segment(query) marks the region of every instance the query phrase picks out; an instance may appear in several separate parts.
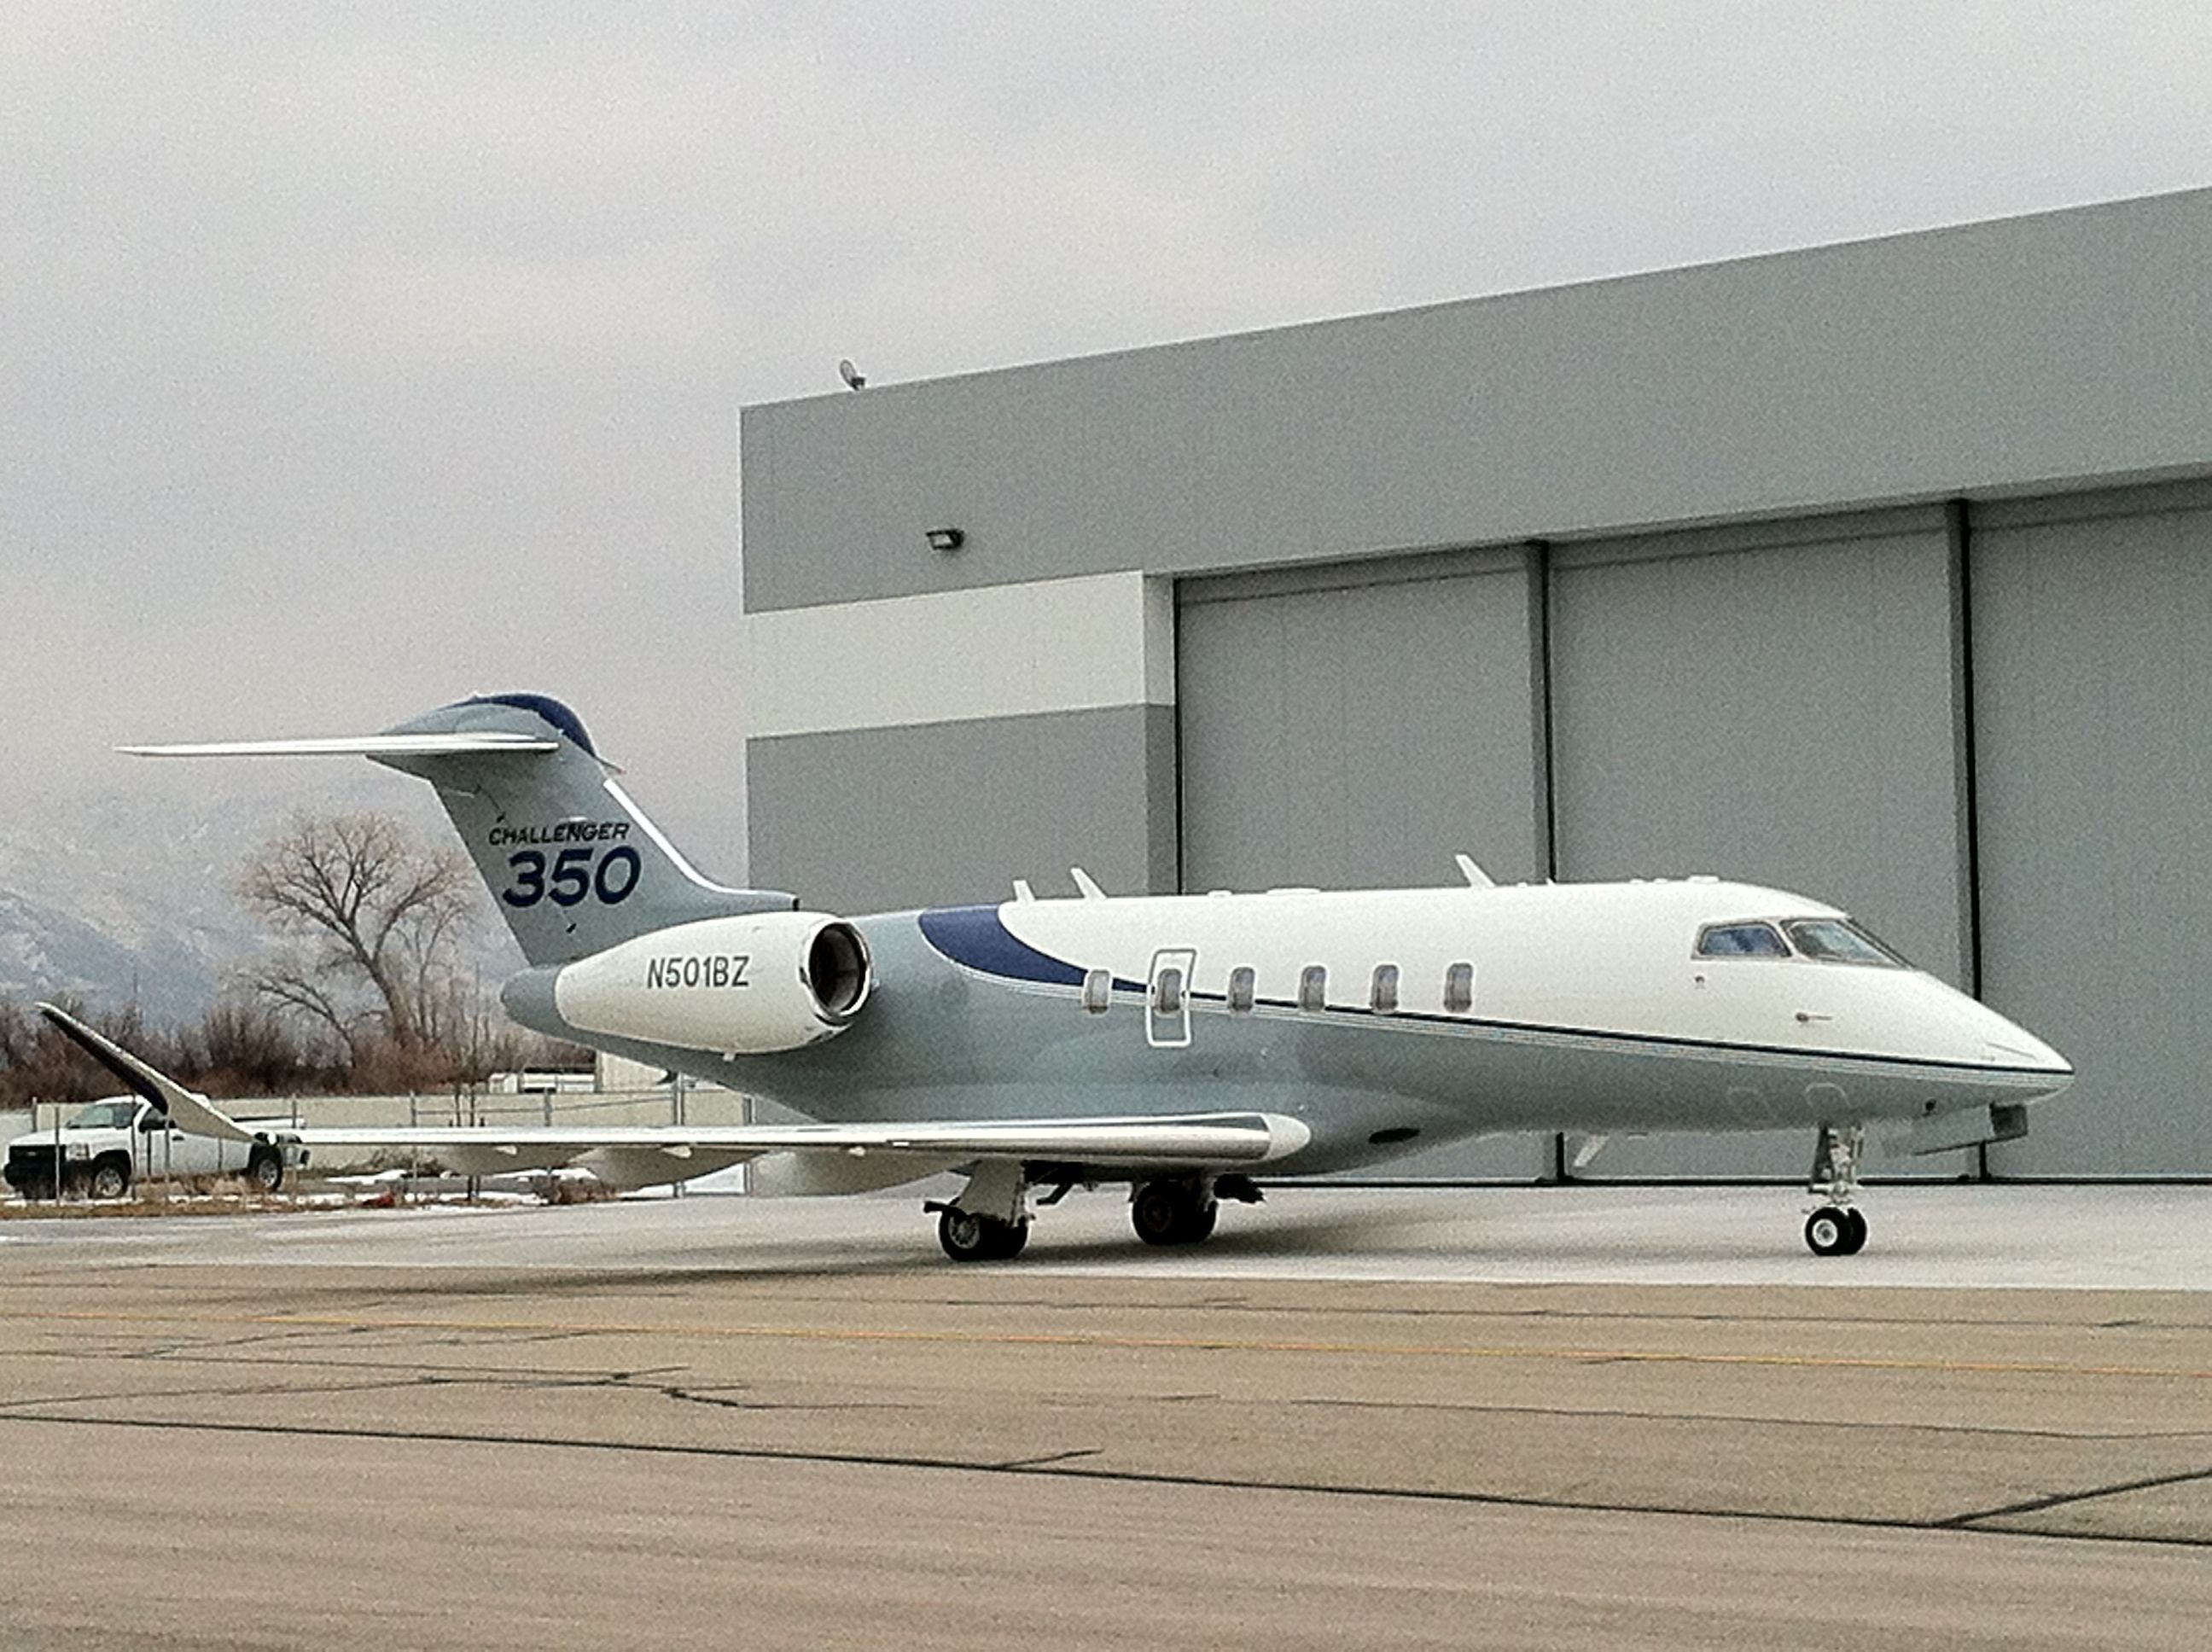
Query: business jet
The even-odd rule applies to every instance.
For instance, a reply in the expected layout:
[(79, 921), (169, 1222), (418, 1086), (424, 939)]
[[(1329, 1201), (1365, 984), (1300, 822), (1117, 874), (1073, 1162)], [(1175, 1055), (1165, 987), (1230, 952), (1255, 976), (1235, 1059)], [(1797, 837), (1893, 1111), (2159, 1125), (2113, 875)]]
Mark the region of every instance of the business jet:
[[(788, 1126), (301, 1127), (301, 1145), (431, 1149), (465, 1175), (580, 1163), (622, 1187), (677, 1181), (745, 1161), (757, 1191), (850, 1194), (959, 1171), (960, 1193), (929, 1206), (945, 1254), (960, 1262), (1012, 1259), (1024, 1246), (1034, 1212), (1078, 1187), (1127, 1184), (1137, 1237), (1165, 1247), (1204, 1241), (1224, 1200), (1256, 1202), (1264, 1180), (1358, 1169), (1490, 1132), (1575, 1132), (1592, 1144), (1619, 1133), (1808, 1129), (1816, 1138), (1805, 1242), (1821, 1256), (1857, 1253), (1869, 1232), (1856, 1197), (1869, 1128), (1927, 1152), (2024, 1134), (2028, 1104), (2063, 1090), (2073, 1070), (2056, 1051), (1996, 1012), (1910, 965), (1840, 910), (1790, 892), (1714, 879), (1497, 886), (1463, 855), (1455, 887), (1109, 896), (1079, 870), (1076, 896), (1043, 900), (1018, 880), (1007, 902), (853, 917), (807, 909), (790, 894), (721, 886), (703, 877), (632, 800), (572, 709), (540, 694), (470, 697), (368, 737), (124, 748), (148, 756), (361, 755), (433, 784), (527, 962), (501, 990), (506, 1010), (524, 1027), (773, 1100), (810, 1121)], [(186, 1128), (242, 1138), (246, 1127), (59, 1011), (54, 1022)]]

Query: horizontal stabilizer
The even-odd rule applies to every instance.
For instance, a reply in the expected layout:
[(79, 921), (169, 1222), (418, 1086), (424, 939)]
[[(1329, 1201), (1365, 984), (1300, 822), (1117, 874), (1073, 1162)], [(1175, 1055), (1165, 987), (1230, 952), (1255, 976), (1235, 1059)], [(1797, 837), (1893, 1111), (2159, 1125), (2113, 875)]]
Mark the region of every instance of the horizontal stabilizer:
[(116, 749), (125, 755), (173, 757), (342, 756), (431, 756), (499, 753), (544, 753), (557, 750), (559, 743), (555, 738), (500, 731), (422, 733), (125, 746)]

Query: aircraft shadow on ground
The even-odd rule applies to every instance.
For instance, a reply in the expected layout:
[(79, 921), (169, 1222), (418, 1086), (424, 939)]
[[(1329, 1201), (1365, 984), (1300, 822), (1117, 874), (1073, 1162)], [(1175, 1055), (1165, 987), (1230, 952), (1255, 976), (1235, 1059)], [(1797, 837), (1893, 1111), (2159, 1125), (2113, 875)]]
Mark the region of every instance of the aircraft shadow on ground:
[[(1003, 1272), (1033, 1264), (1122, 1266), (1133, 1275), (1204, 1262), (1419, 1258), (1437, 1264), (1538, 1266), (1554, 1260), (1565, 1271), (1604, 1262), (1705, 1266), (1769, 1263), (1784, 1257), (1820, 1264), (1797, 1249), (1796, 1206), (1786, 1198), (1753, 1220), (1709, 1224), (1686, 1235), (1674, 1218), (1641, 1211), (1632, 1217), (1595, 1205), (1577, 1208), (1487, 1207), (1480, 1191), (1431, 1211), (1413, 1210), (1389, 1192), (1346, 1192), (1271, 1201), (1257, 1210), (1225, 1206), (1217, 1231), (1200, 1246), (1152, 1248), (1131, 1234), (1119, 1209), (1101, 1205), (1040, 1212), (1025, 1255), (1011, 1264), (988, 1264), (978, 1272)], [(424, 1268), (398, 1289), (410, 1294), (489, 1297), (512, 1292), (520, 1274), (534, 1293), (586, 1294), (605, 1289), (671, 1290), (714, 1280), (960, 1277), (969, 1271), (945, 1259), (927, 1218), (887, 1230), (875, 1212), (847, 1233), (825, 1230), (817, 1216), (788, 1226), (752, 1214), (720, 1233), (713, 1224), (687, 1235), (678, 1248), (641, 1234), (631, 1264), (612, 1259), (600, 1238), (578, 1239), (568, 1263), (556, 1241), (520, 1265), (487, 1254), (477, 1269)], [(1916, 1261), (1978, 1254), (1970, 1240), (1923, 1230), (1909, 1243)]]

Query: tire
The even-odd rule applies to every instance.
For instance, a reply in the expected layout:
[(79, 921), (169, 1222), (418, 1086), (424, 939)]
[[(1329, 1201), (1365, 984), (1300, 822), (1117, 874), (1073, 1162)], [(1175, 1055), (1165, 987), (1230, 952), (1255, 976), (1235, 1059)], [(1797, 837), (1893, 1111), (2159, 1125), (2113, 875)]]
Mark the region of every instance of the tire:
[(1157, 1246), (1177, 1246), (1200, 1242), (1212, 1232), (1218, 1206), (1212, 1200), (1201, 1200), (1195, 1188), (1183, 1182), (1158, 1181), (1139, 1185), (1131, 1202), (1132, 1227), (1143, 1242)]
[(1137, 1236), (1148, 1245), (1166, 1246), (1179, 1242), (1182, 1199), (1171, 1183), (1151, 1182), (1138, 1187), (1131, 1202), (1131, 1222)]
[(88, 1195), (94, 1200), (118, 1200), (129, 1194), (131, 1180), (129, 1167), (125, 1162), (114, 1158), (105, 1158), (95, 1163), (87, 1175), (84, 1184)]
[(250, 1158), (243, 1175), (249, 1187), (260, 1193), (270, 1194), (280, 1190), (283, 1183), (284, 1168), (281, 1154), (272, 1150), (264, 1148), (256, 1150)]
[(1846, 1207), (1844, 1212), (1850, 1227), (1847, 1248), (1843, 1254), (1855, 1256), (1863, 1249), (1869, 1236), (1869, 1223), (1863, 1212), (1855, 1207)]
[(939, 1212), (939, 1236), (940, 1245), (948, 1257), (959, 1263), (1011, 1260), (1020, 1253), (1026, 1242), (1029, 1224), (1007, 1222), (963, 1210), (951, 1205)]
[(1853, 1228), (1850, 1212), (1840, 1207), (1827, 1206), (1815, 1211), (1808, 1218), (1804, 1230), (1805, 1242), (1814, 1254), (1821, 1256), (1851, 1254)]

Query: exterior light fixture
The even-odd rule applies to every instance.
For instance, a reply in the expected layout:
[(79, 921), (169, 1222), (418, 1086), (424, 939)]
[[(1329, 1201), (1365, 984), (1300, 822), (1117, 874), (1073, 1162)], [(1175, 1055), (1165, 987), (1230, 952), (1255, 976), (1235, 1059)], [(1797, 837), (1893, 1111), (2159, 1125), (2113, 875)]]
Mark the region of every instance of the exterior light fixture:
[(950, 553), (958, 550), (964, 543), (964, 531), (956, 527), (938, 527), (926, 530), (925, 537), (931, 548), (941, 553)]

